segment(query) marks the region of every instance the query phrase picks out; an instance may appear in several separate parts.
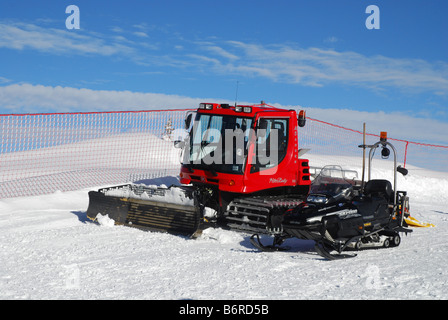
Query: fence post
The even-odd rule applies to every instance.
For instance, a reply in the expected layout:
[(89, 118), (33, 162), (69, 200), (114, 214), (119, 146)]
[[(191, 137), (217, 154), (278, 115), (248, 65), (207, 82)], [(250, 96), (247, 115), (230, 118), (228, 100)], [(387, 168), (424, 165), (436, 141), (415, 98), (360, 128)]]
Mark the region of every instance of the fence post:
[(406, 168), (407, 154), (408, 147), (409, 143), (409, 141), (406, 141), (405, 149), (404, 160), (404, 168)]

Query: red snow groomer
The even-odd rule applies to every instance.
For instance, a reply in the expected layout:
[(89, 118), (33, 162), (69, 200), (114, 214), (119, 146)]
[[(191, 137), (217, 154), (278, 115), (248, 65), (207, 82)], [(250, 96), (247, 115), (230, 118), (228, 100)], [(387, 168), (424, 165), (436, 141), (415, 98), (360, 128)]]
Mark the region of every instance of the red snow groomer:
[(185, 140), (175, 142), (176, 147), (183, 148), (183, 159), (180, 172), (180, 185), (167, 188), (130, 184), (89, 192), (89, 205), (87, 214), (90, 219), (95, 220), (98, 214), (108, 215), (118, 224), (185, 235), (191, 235), (210, 224), (255, 233), (281, 233), (281, 228), (277, 220), (289, 209), (295, 207), (305, 199), (311, 183), (308, 160), (300, 158), (305, 151), (299, 149), (298, 140), (300, 129), (306, 123), (305, 111), (285, 110), (264, 104), (248, 106), (208, 103), (201, 103), (196, 112), (188, 114), (184, 123), (190, 134)]

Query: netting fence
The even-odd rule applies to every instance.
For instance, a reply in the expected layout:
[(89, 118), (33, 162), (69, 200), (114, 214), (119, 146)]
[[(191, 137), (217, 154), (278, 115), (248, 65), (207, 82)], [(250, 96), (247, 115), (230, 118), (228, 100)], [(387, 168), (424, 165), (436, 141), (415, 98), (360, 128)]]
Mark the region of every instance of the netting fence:
[[(117, 112), (65, 113), (13, 115), (0, 115), (0, 198), (37, 195), (49, 193), (140, 181), (166, 176), (177, 175), (180, 169), (181, 151), (173, 147), (173, 141), (182, 138), (185, 115), (192, 109), (172, 110)], [(359, 160), (362, 152), (357, 146), (362, 143), (362, 132), (342, 127), (308, 117), (307, 125), (299, 130), (299, 148), (311, 149), (304, 157), (310, 159), (310, 165), (318, 167), (328, 164), (338, 164), (346, 166), (360, 165)], [(445, 172), (448, 167), (448, 147), (420, 144), (409, 141), (390, 139), (398, 151), (400, 164), (428, 167), (427, 159), (431, 159), (431, 167)], [(377, 135), (369, 134), (367, 143), (373, 143), (379, 140)]]
[[(362, 149), (357, 147), (363, 143), (363, 131), (347, 128), (334, 124), (311, 118), (307, 118), (308, 121), (301, 136), (301, 146), (305, 148), (310, 148), (309, 156), (311, 164), (320, 167), (328, 164), (329, 158), (335, 164), (350, 167), (360, 167), (362, 158)], [(448, 169), (448, 146), (421, 143), (388, 137), (388, 141), (393, 144), (397, 152), (397, 161), (399, 165), (409, 168), (415, 172), (421, 169), (446, 172)], [(380, 134), (366, 133), (366, 144), (372, 145), (380, 140)], [(391, 152), (390, 161), (392, 161), (393, 157)], [(382, 152), (378, 149), (377, 153)]]
[(20, 115), (0, 115), (0, 198), (33, 195), (63, 191), (77, 190), (81, 188), (148, 179), (165, 175), (179, 174), (178, 149), (174, 149), (170, 136), (176, 128), (183, 127), (186, 110), (162, 111), (40, 114)]

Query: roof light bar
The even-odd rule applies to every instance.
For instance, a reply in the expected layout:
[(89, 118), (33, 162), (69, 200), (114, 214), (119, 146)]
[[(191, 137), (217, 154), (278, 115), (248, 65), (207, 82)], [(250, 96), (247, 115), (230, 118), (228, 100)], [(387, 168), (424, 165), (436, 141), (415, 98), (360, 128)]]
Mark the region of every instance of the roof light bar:
[(252, 112), (252, 107), (248, 106), (235, 106), (235, 112), (239, 112), (250, 113)]
[(213, 108), (213, 104), (205, 103), (200, 103), (199, 105), (199, 109), (212, 110)]

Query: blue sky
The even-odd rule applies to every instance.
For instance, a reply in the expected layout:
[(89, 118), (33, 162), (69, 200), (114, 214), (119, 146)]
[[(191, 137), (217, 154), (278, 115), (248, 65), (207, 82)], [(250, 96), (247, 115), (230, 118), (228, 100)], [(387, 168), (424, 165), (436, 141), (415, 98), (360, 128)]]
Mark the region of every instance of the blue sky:
[[(325, 110), (353, 110), (359, 122), (378, 114), (424, 119), (432, 127), (437, 127), (442, 137), (448, 130), (448, 2), (444, 0), (368, 0), (288, 0), (269, 1), (265, 0), (188, 0), (66, 1), (1, 0), (0, 5), (0, 113), (119, 110), (170, 107), (194, 107), (199, 100), (234, 101), (238, 82), (238, 101), (256, 103), (261, 100), (285, 106), (298, 105), (314, 110), (327, 121), (345, 124), (344, 119), (336, 112), (326, 114)], [(66, 24), (68, 5), (77, 5), (80, 11), (80, 29), (67, 30)], [(380, 11), (380, 29), (368, 30), (365, 23), (370, 14), (365, 12), (368, 5), (376, 5)], [(448, 139), (440, 137), (433, 139), (448, 143)]]

